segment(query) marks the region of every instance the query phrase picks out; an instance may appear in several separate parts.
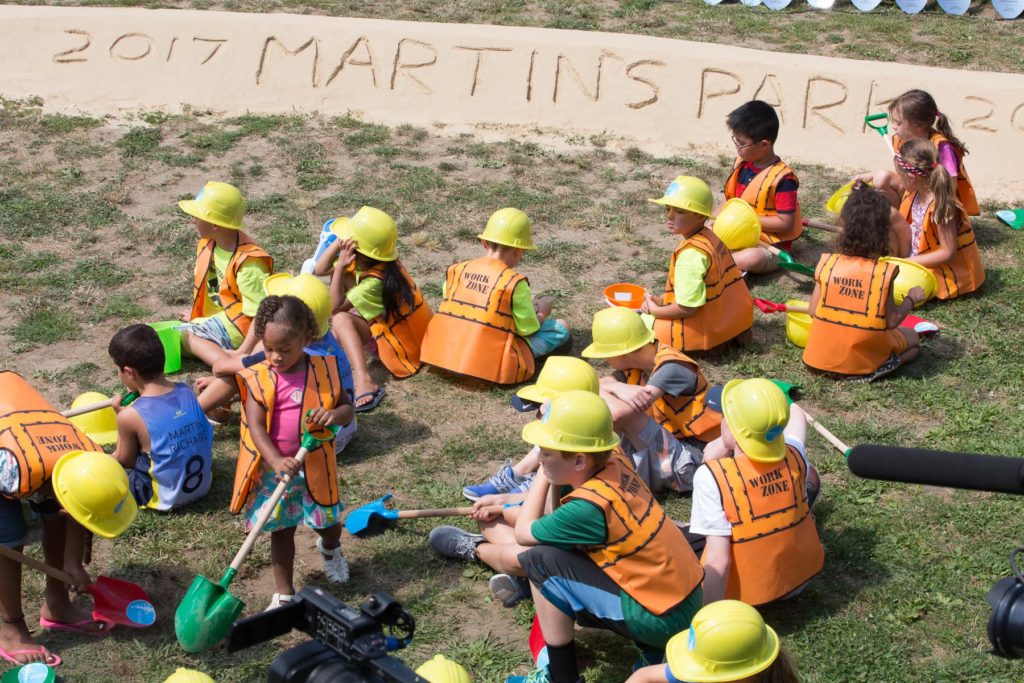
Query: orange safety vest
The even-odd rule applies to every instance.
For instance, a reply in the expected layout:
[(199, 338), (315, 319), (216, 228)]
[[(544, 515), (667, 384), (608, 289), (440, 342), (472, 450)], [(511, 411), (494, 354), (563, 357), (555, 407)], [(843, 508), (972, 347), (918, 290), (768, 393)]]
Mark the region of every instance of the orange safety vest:
[(833, 254), (822, 254), (815, 272), (815, 279), (820, 289), (818, 304), (814, 312), (807, 344), (802, 357), (806, 364), (816, 369), (850, 375), (860, 375), (875, 372), (892, 354), (886, 318), (886, 309), (895, 276), (898, 271), (898, 265), (870, 259)]
[[(413, 303), (411, 307), (403, 298), (397, 313), (379, 316), (368, 322), (377, 346), (380, 359), (392, 374), (401, 379), (415, 374), (421, 366), (420, 357), (420, 348), (429, 322), (433, 315), (432, 310), (408, 272), (400, 262), (396, 262), (402, 276), (413, 293)], [(377, 264), (365, 272), (362, 276), (383, 280), (385, 264)]]
[(806, 494), (806, 465), (798, 450), (788, 445), (785, 458), (779, 462), (767, 463), (756, 462), (741, 454), (731, 458), (723, 458), (706, 463), (718, 486), (726, 518), (732, 524), (731, 547), (732, 558), (725, 596), (756, 606), (781, 598), (801, 586), (821, 571), (824, 563), (824, 550), (816, 530)]
[(0, 374), (0, 447), (5, 458), (13, 457), (18, 467), (18, 491), (4, 494), (8, 498), (25, 498), (39, 490), (50, 477), (55, 464), (67, 452), (76, 450), (91, 451), (102, 451), (91, 439), (57, 411), (24, 379), (14, 371), (2, 370)]
[[(676, 349), (659, 343), (657, 349), (651, 376), (665, 363), (678, 363), (688, 366), (697, 376), (696, 392), (692, 395), (672, 396), (664, 393), (658, 398), (647, 412), (659, 424), (678, 438), (696, 438), (706, 443), (720, 436), (721, 414), (706, 408), (705, 398), (709, 385), (695, 361)], [(637, 369), (631, 369), (624, 373), (626, 383), (641, 386), (646, 385), (650, 376)]]
[[(309, 410), (319, 408), (334, 409), (343, 390), (334, 357), (306, 355), (307, 373), (303, 396), (302, 415), (306, 415)], [(303, 470), (311, 497), (319, 505), (330, 506), (340, 502), (334, 443), (332, 439), (320, 444), (316, 449), (309, 452), (303, 463)], [(243, 407), (242, 413), (238, 462), (236, 468), (230, 510), (235, 515), (242, 510), (259, 478), (262, 459), (251, 436), (246, 413)], [(265, 429), (270, 430), (276, 398), (276, 374), (265, 361), (239, 372), (236, 376), (243, 406), (250, 394), (266, 412)], [(300, 422), (300, 432), (305, 423), (303, 418)]]
[(512, 308), (512, 298), (515, 287), (527, 279), (497, 259), (485, 256), (450, 266), (447, 271), (444, 299), (427, 327), (421, 350), (421, 360), (433, 366), (499, 384), (514, 384), (529, 380), (535, 372), (534, 358), (527, 339), (517, 333)]
[(703, 569), (683, 535), (662, 509), (647, 486), (626, 459), (616, 450), (601, 471), (563, 498), (563, 502), (573, 499), (586, 500), (600, 508), (605, 516), (607, 535), (604, 544), (583, 547), (584, 552), (627, 594), (655, 615), (663, 614), (684, 601), (703, 579)]
[[(219, 285), (218, 296), (222, 307), (230, 321), (243, 336), (247, 334), (252, 319), (243, 313), (242, 295), (237, 282), (237, 274), (245, 262), (251, 260), (264, 264), (269, 274), (273, 274), (273, 259), (246, 234), (239, 231), (237, 245), (229, 260), (224, 279)], [(198, 246), (194, 275), (193, 301), (190, 319), (204, 317), (213, 313), (204, 310), (206, 291), (210, 270), (214, 267), (213, 258), (215, 243), (210, 239), (201, 239)]]
[(703, 228), (695, 234), (679, 243), (670, 260), (663, 300), (665, 304), (675, 303), (675, 265), (678, 257), (686, 249), (698, 249), (706, 255), (710, 266), (704, 278), (707, 302), (690, 316), (676, 319), (656, 318), (653, 327), (656, 336), (661, 343), (682, 351), (702, 351), (714, 348), (738, 336), (751, 328), (753, 323), (753, 301), (748, 288), (729, 250), (710, 229)]
[[(963, 162), (963, 153), (953, 145), (957, 161), (956, 196), (969, 216), (980, 216), (980, 210), (974, 189)], [(938, 151), (940, 143), (951, 143), (947, 137), (937, 131), (933, 130), (929, 139)], [(898, 135), (892, 135), (893, 148), (898, 153), (903, 143)]]
[[(774, 164), (763, 169), (753, 178), (740, 195), (737, 194), (738, 180), (743, 160), (737, 157), (732, 172), (726, 183), (725, 194), (727, 198), (733, 198), (738, 196), (753, 207), (758, 216), (773, 216), (777, 214), (775, 199), (778, 185), (784, 177), (791, 174), (796, 178), (795, 174), (790, 167), (780, 160)], [(786, 233), (774, 233), (762, 232), (761, 239), (772, 245), (797, 239), (803, 233), (802, 215), (798, 204), (794, 217), (794, 226)]]
[[(937, 298), (945, 301), (978, 290), (985, 281), (985, 274), (971, 222), (966, 215), (962, 215), (960, 224), (956, 237), (956, 250), (950, 260), (946, 263), (931, 269), (938, 283)], [(934, 206), (934, 201), (926, 210), (916, 249), (918, 255), (927, 254), (940, 248), (938, 228), (932, 221)], [(912, 208), (916, 193), (906, 193), (899, 211), (912, 226)]]

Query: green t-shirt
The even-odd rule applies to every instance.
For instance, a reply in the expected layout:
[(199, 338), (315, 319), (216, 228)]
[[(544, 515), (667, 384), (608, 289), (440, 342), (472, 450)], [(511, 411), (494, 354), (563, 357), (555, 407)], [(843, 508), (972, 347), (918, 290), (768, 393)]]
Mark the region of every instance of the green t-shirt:
[(674, 287), (675, 303), (688, 308), (698, 308), (706, 304), (706, 292), (705, 277), (710, 266), (710, 261), (706, 254), (699, 249), (691, 248), (684, 250), (676, 259), (674, 271)]
[(370, 321), (384, 314), (384, 285), (381, 279), (374, 277), (365, 277), (363, 273), (357, 271), (355, 275), (357, 284), (347, 292), (346, 297), (356, 310), (365, 320)]
[[(263, 262), (248, 259), (237, 272), (236, 280), (242, 299), (242, 313), (248, 317), (254, 317), (260, 304), (265, 297), (263, 283), (269, 273)], [(218, 297), (210, 297), (209, 280), (216, 279), (217, 284), (224, 281), (232, 252), (215, 246), (213, 254), (213, 269), (208, 275), (207, 301), (204, 306), (204, 311), (211, 310), (218, 311), (209, 316), (219, 320), (226, 330), (232, 344), (236, 349), (242, 342), (244, 337), (230, 321)], [(203, 318), (192, 322), (202, 322)]]

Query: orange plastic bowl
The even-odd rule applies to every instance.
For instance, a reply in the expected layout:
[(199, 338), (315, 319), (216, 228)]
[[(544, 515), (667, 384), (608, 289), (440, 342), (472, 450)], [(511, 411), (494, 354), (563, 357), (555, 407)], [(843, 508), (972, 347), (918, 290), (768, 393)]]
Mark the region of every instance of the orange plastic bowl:
[(644, 288), (634, 284), (628, 283), (616, 283), (605, 288), (604, 293), (605, 299), (609, 306), (618, 306), (635, 310), (639, 310), (643, 302), (645, 292)]

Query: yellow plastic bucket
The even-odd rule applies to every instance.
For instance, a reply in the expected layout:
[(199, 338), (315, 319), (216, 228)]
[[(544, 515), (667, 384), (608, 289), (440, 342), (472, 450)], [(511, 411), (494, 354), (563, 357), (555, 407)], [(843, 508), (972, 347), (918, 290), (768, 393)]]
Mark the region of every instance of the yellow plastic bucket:
[[(808, 340), (811, 323), (811, 317), (808, 312), (792, 311), (787, 311), (786, 328), (787, 339), (799, 348), (805, 348)], [(805, 305), (804, 301), (792, 299), (786, 302), (787, 306)]]
[(761, 234), (760, 220), (752, 207), (742, 199), (734, 198), (726, 202), (715, 219), (712, 228), (717, 237), (732, 251), (753, 247), (758, 244)]
[[(840, 213), (851, 193), (853, 187), (857, 181), (851, 180), (834, 193), (825, 203), (825, 207), (826, 211), (836, 214)], [(872, 183), (867, 183), (869, 187)]]
[(933, 273), (929, 268), (908, 260), (894, 257), (882, 257), (880, 261), (898, 265), (900, 270), (893, 284), (894, 298), (897, 304), (901, 303), (909, 291), (916, 286), (920, 286), (924, 292), (926, 298), (914, 308), (919, 307), (936, 296), (937, 292), (937, 282)]
[(165, 355), (164, 373), (169, 374), (179, 372), (182, 366), (181, 349), (181, 334), (177, 327), (183, 324), (179, 321), (162, 321), (149, 324), (157, 333), (163, 347)]

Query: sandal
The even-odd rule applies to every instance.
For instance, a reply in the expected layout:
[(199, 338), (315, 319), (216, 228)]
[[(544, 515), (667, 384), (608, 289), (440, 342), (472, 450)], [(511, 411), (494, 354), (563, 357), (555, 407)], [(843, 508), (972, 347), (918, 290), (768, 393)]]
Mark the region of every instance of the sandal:
[[(383, 386), (380, 386), (375, 392), (365, 392), (356, 396), (354, 400), (354, 411), (358, 413), (371, 411), (377, 407), (385, 397), (386, 392)], [(361, 405), (357, 404), (359, 400), (366, 397), (371, 397), (371, 401)]]
[(278, 608), (290, 603), (294, 600), (294, 595), (290, 594), (274, 593), (271, 601), (269, 605), (264, 611), (270, 611)]
[(340, 545), (336, 548), (328, 550), (323, 547), (323, 539), (318, 539), (317, 544), (317, 548), (323, 558), (324, 564), (324, 572), (329, 582), (333, 584), (342, 584), (347, 582), (350, 577), (350, 570), (346, 559), (342, 553)]
[(41, 645), (35, 648), (28, 648), (8, 651), (0, 647), (0, 658), (14, 665), (19, 666), (25, 665), (29, 663), (19, 661), (16, 657), (24, 655), (42, 655), (44, 659), (42, 663), (51, 668), (59, 666), (62, 662), (61, 658), (48, 650), (45, 646)]

